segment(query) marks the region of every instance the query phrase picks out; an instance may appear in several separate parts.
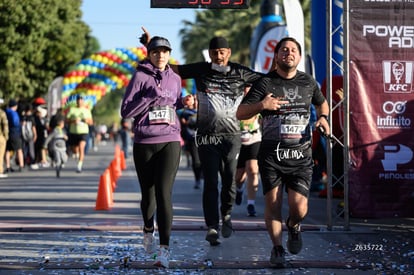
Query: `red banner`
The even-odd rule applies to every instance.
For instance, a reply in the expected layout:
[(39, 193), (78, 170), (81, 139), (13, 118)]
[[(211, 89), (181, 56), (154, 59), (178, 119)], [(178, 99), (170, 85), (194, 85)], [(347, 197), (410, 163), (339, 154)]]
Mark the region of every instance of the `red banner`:
[(349, 197), (350, 215), (354, 217), (414, 217), (414, 84), (414, 1), (410, 0), (393, 1), (389, 0), (349, 0), (349, 7), (349, 110), (350, 156), (351, 166), (349, 172)]

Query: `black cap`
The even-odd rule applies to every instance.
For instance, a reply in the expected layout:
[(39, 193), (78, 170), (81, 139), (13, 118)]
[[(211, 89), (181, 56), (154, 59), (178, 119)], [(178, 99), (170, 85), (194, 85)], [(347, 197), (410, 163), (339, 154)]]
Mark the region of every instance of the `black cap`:
[(226, 48), (230, 48), (228, 43), (226, 39), (223, 37), (215, 37), (210, 40), (209, 49), (215, 49)]
[(165, 38), (157, 36), (154, 36), (150, 41), (148, 45), (147, 46), (147, 51), (149, 52), (155, 49), (160, 47), (164, 47), (168, 49), (170, 51), (172, 50), (169, 41)]
[(12, 99), (9, 101), (9, 102), (8, 106), (11, 107), (17, 106), (17, 104), (16, 100)]

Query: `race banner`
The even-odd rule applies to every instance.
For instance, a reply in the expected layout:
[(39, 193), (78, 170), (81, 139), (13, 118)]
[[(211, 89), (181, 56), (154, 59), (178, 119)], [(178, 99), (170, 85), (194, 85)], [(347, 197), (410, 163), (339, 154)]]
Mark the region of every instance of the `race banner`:
[(349, 206), (351, 217), (377, 218), (396, 217), (414, 217), (414, 62), (414, 0), (349, 0), (349, 133), (350, 137)]
[(61, 105), (62, 98), (61, 94), (62, 94), (63, 81), (63, 77), (62, 76), (55, 78), (49, 86), (48, 91), (47, 100), (48, 118), (50, 118), (54, 115), (56, 114), (57, 110), (61, 108), (62, 103)]
[(283, 38), (287, 36), (292, 36), (301, 44), (302, 50), (302, 59), (298, 65), (298, 69), (305, 72), (305, 53), (306, 51), (304, 41), (304, 22), (303, 11), (299, 1), (297, 0), (262, 0), (261, 7), (261, 20), (258, 26), (255, 28), (250, 45), (251, 55), (251, 68), (256, 71), (260, 72), (267, 73), (271, 67), (274, 55), (274, 50), (278, 42)]

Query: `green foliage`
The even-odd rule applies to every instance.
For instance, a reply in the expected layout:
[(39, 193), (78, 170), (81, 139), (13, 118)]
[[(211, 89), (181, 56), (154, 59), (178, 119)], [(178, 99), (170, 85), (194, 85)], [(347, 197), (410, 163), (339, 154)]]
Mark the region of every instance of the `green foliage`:
[(100, 45), (90, 37), (90, 28), (81, 20), (82, 14), (80, 9), (81, 0), (62, 1), (58, 0), (0, 0), (0, 38), (1, 42), (0, 47), (0, 93), (6, 100), (12, 98), (31, 98), (45, 95), (49, 85), (55, 77), (63, 75), (69, 67), (78, 62), (85, 55), (94, 51)]
[(307, 53), (310, 54), (311, 50), (311, 0), (300, 0), (301, 5), (304, 13), (305, 35), (305, 48)]
[[(202, 50), (207, 48), (210, 39), (214, 36), (218, 35), (226, 37), (229, 41), (232, 51), (231, 61), (249, 66), (250, 62), (250, 43), (253, 31), (260, 22), (260, 10), (261, 0), (251, 0), (250, 8), (245, 10), (208, 10), (196, 11), (195, 22), (184, 20), (182, 22), (184, 26), (179, 32), (180, 36), (182, 37), (181, 46), (186, 63), (196, 62), (203, 60)], [(310, 39), (310, 8), (311, 0), (300, 0), (304, 12), (305, 20), (305, 37), (306, 49), (309, 49)]]
[(119, 123), (121, 118), (120, 115), (120, 107), (121, 103), (125, 90), (124, 88), (120, 90), (112, 91), (111, 93), (107, 94), (94, 106), (93, 110), (93, 114), (95, 125), (103, 124), (110, 125), (114, 123)]
[(214, 36), (223, 36), (228, 39), (232, 49), (232, 61), (247, 65), (249, 64), (249, 46), (251, 35), (254, 29), (260, 21), (260, 0), (251, 1), (251, 5), (250, 9), (234, 10), (229, 9), (196, 11), (195, 23), (186, 20), (182, 21), (184, 26), (179, 33), (182, 38), (181, 47), (184, 53), (185, 60), (189, 63), (203, 60), (203, 56), (201, 50), (207, 48), (210, 39)]

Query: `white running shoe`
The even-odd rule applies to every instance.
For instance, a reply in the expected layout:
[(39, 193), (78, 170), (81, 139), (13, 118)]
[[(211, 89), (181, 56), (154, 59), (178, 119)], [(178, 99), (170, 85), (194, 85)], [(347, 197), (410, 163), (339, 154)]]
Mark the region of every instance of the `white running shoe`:
[(156, 240), (154, 234), (155, 233), (145, 233), (144, 231), (143, 245), (146, 252), (146, 253), (150, 254), (155, 252), (156, 250)]
[(166, 268), (170, 268), (169, 267), (170, 251), (166, 248), (165, 247), (161, 247), (156, 257), (154, 264), (154, 266)]

